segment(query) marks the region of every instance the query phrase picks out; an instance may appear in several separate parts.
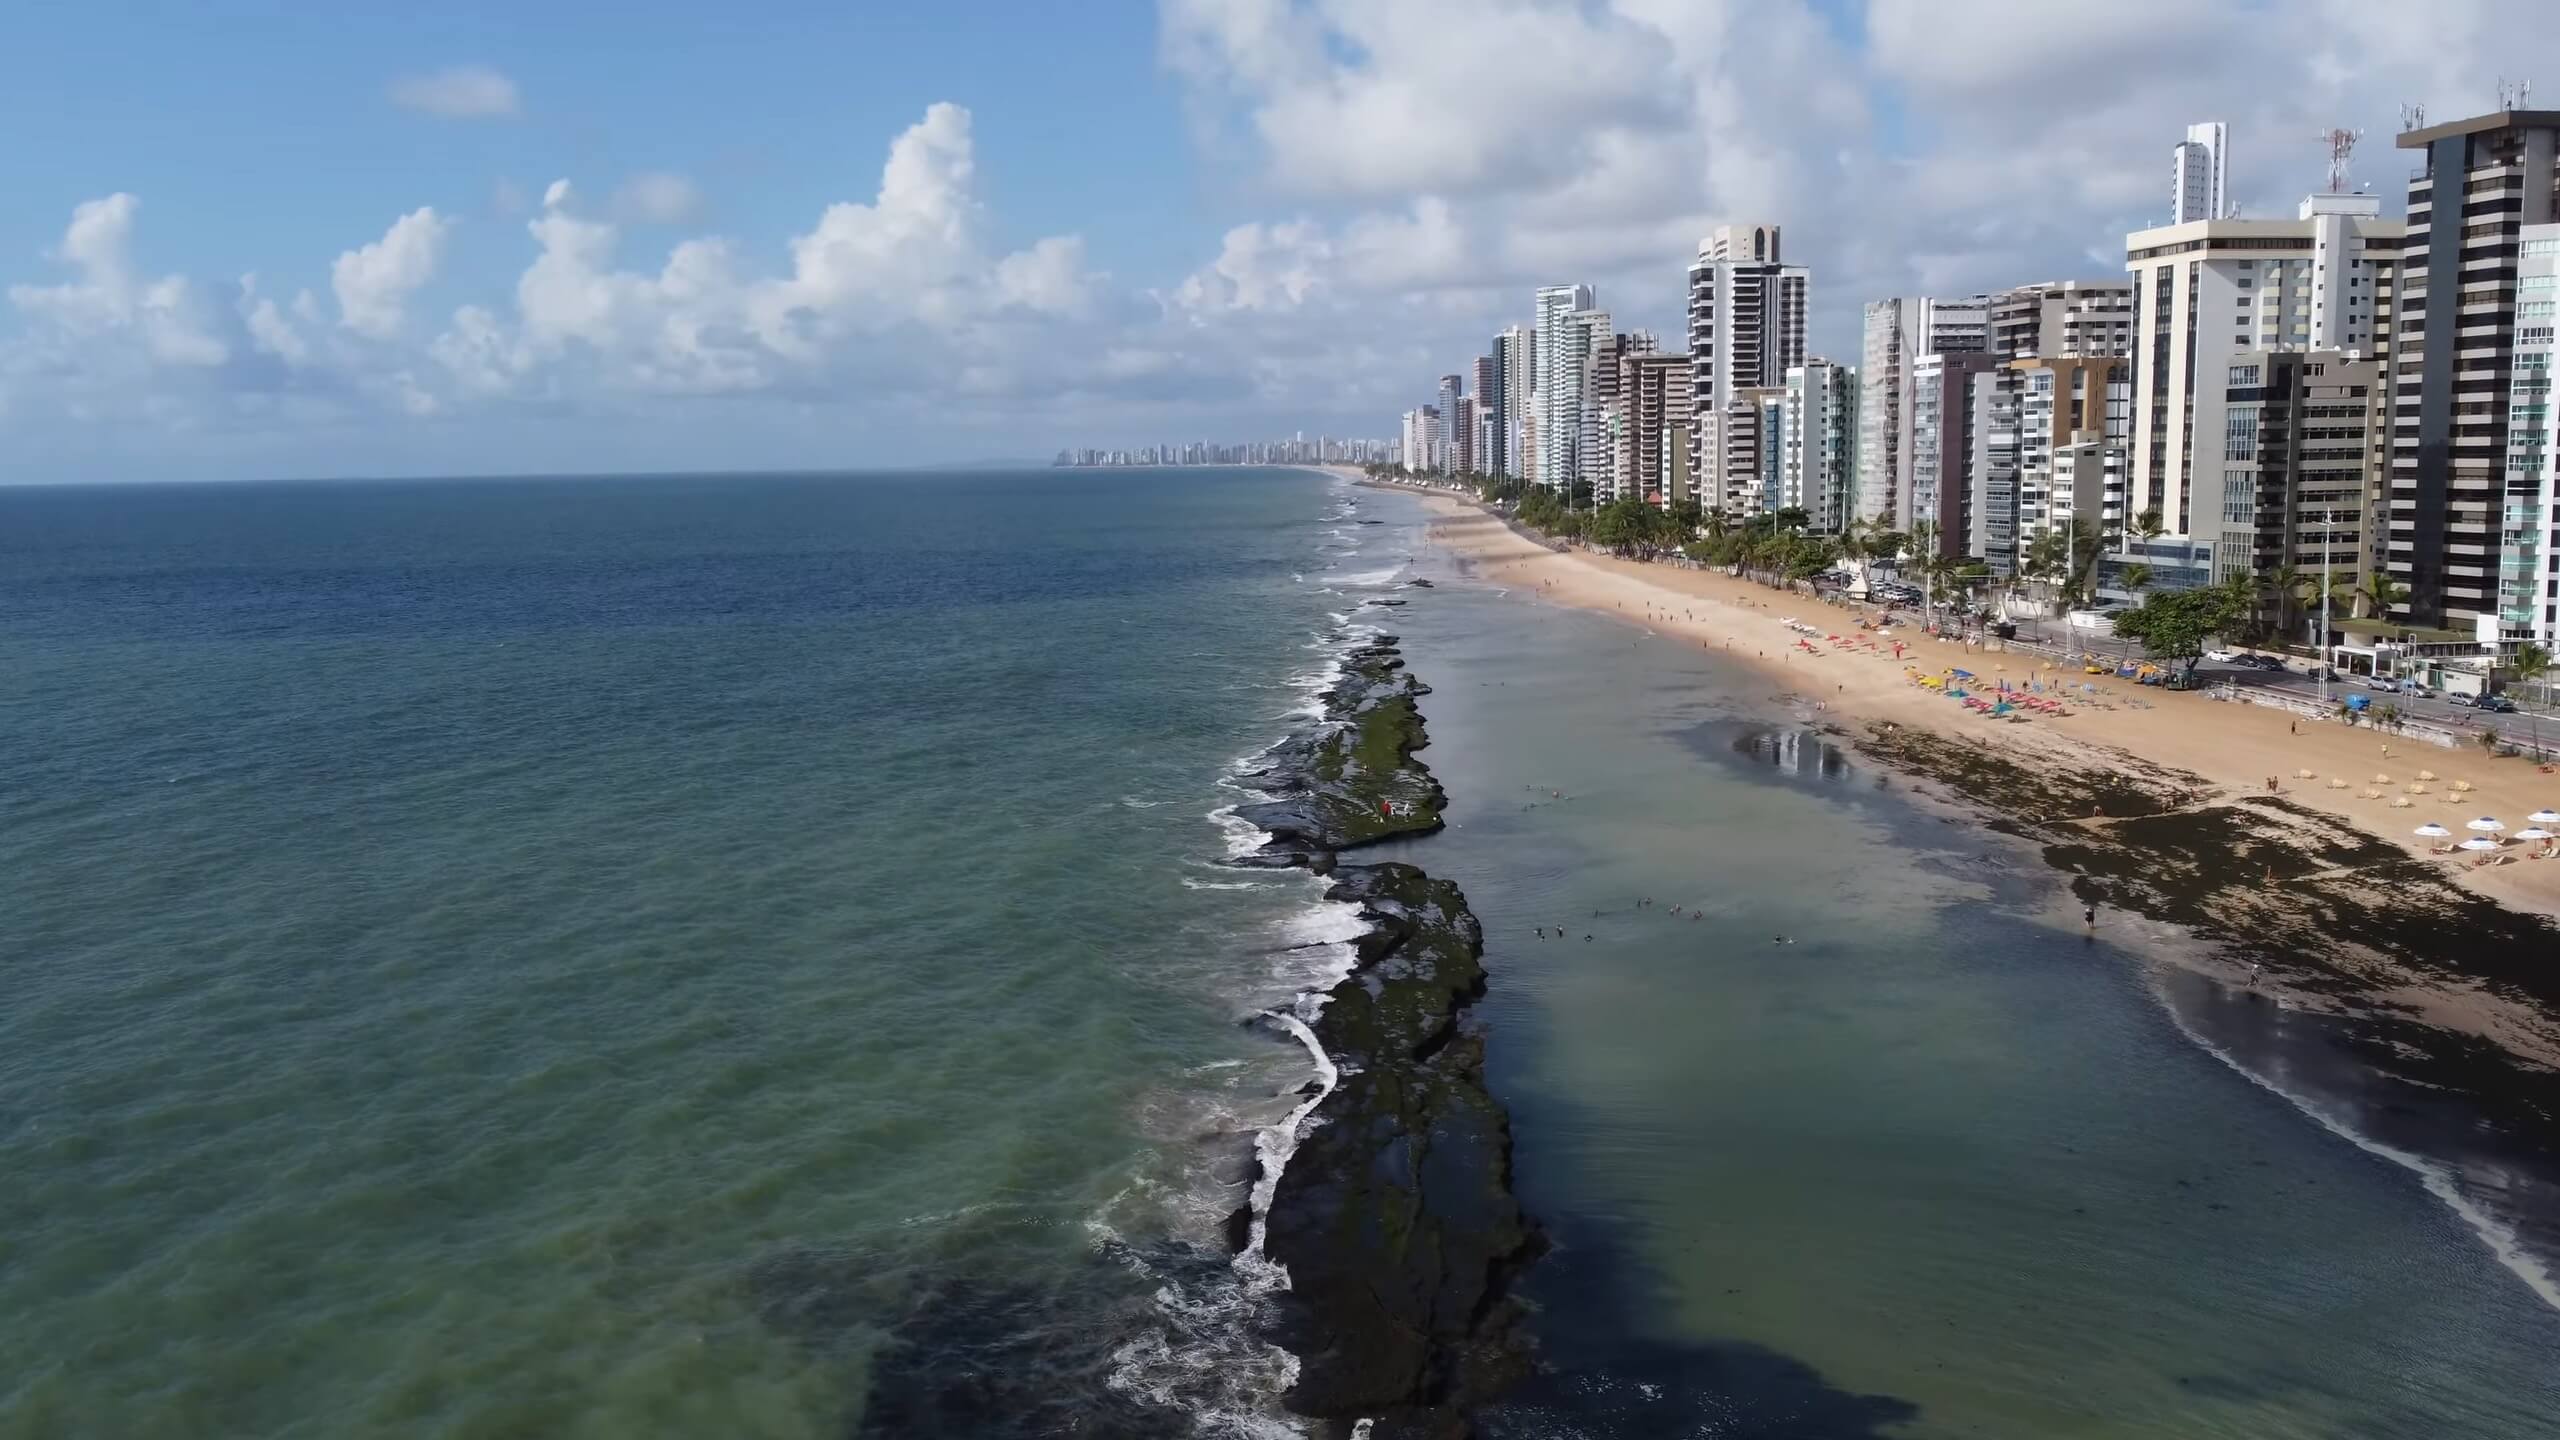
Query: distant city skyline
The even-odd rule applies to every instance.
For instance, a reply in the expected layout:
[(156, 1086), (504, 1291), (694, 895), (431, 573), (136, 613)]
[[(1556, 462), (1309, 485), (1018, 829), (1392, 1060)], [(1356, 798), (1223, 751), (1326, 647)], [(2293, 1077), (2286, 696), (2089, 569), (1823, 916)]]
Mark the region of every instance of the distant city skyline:
[[(890, 12), (789, 3), (742, 20), (645, 0), (602, 13), (461, 1), (432, 10), (280, 11), (240, 23), (142, 23), (121, 6), (40, 6), (12, 19), (21, 68), (0, 91), (0, 122), (31, 141), (0, 153), (0, 478), (11, 481), (833, 467), (1117, 445), (1134, 435), (1368, 434), (1414, 403), (1409, 386), (1484, 356), (1538, 284), (1587, 283), (1621, 332), (1684, 345), (1686, 300), (1661, 275), (1717, 225), (1782, 224), (1790, 260), (1820, 278), (1805, 353), (1857, 363), (1860, 314), (1818, 298), (1975, 294), (2024, 279), (2110, 274), (2109, 238), (2171, 219), (2170, 152), (2192, 124), (2226, 125), (2232, 143), (2217, 180), (2238, 216), (2281, 217), (2318, 178), (2328, 130), (2389, 134), (2404, 103), (2472, 114), (2513, 57), (2560, 48), (2560, 6), (2485, 0), (2421, 38), (2383, 12), (2275, 4), (2153, 12), (1964, 0), (1768, 0), (1745, 11), (1634, 0), (1109, 3)], [(2399, 169), (2372, 157), (2358, 171), (2395, 189)]]

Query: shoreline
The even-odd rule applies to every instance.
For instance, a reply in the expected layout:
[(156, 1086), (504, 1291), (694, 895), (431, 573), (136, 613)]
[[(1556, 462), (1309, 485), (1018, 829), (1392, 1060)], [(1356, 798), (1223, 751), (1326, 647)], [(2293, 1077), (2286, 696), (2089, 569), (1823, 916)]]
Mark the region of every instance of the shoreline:
[[(2278, 794), (2420, 858), (2435, 860), (2447, 878), (2516, 909), (2560, 919), (2560, 862), (2521, 861), (2484, 871), (2444, 867), (2409, 832), (2423, 819), (2499, 815), (2520, 829), (2523, 815), (2560, 801), (2560, 776), (2542, 776), (2530, 763), (2392, 738), (2370, 730), (2304, 719), (2274, 708), (2215, 702), (2198, 693), (2147, 689), (2108, 678), (2097, 680), (2099, 709), (2068, 698), (2069, 718), (1992, 726), (1943, 697), (1909, 686), (1899, 662), (1844, 651), (1821, 638), (1836, 632), (1855, 638), (1855, 613), (1805, 593), (1776, 590), (1717, 571), (1643, 562), (1540, 544), (1473, 499), (1444, 489), (1362, 481), (1363, 486), (1416, 496), (1434, 515), (1429, 533), (1488, 579), (1528, 583), (1541, 597), (1689, 638), (1795, 691), (1844, 723), (1883, 721), (1988, 741), (2033, 757), (2089, 767), (2124, 757), (2197, 776), (2203, 784), (2233, 795), (2260, 793), (2265, 778), (2278, 778)], [(1910, 646), (1904, 660), (1931, 674), (1956, 665), (2022, 682), (2051, 668), (2037, 654), (1973, 648), (1925, 635), (1915, 625), (1893, 632)], [(2405, 808), (2361, 800), (2359, 791), (2389, 772), (2388, 792), (2414, 782), (2430, 787)], [(1783, 628), (1785, 618), (1804, 619), (1820, 632), (1805, 638)], [(2464, 777), (2477, 788), (2457, 796), (2445, 786)], [(2437, 783), (2418, 780), (2425, 768), (2446, 777)], [(2327, 787), (2330, 777), (2350, 781), (2345, 791)], [(1794, 648), (1810, 637), (1816, 654)]]

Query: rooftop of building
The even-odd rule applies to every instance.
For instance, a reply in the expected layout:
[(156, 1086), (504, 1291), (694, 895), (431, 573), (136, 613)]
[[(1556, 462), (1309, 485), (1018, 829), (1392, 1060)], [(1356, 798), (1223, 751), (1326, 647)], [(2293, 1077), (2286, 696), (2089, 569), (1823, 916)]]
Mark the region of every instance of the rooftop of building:
[(2403, 132), (2396, 138), (2398, 148), (2423, 148), (2440, 139), (2514, 128), (2560, 129), (2560, 111), (2507, 109)]

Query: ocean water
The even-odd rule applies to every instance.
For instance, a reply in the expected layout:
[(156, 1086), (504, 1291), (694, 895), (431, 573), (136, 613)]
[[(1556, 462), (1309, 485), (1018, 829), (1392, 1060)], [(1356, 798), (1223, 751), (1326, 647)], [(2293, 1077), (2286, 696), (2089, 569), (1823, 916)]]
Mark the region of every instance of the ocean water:
[(1341, 921), (1305, 877), (1223, 870), (1225, 777), (1320, 686), (1338, 616), (1395, 564), (1367, 557), (1343, 488), (1306, 472), (1217, 470), (0, 490), (0, 673), (7, 676), (0, 829), (0, 1436), (836, 1436), (868, 1424), (918, 1434), (950, 1370), (995, 1365), (1066, 1414), (1110, 1397), (1165, 1400), (1218, 1434), (1251, 1431), (1288, 1363), (1241, 1332), (1249, 1301), (1215, 1244), (1254, 1132), (1294, 1106), (1309, 1057), (1236, 1023), (1339, 965)]
[(1387, 619), (1419, 676), (1452, 827), (1388, 849), (1464, 886), (1488, 934), (1489, 1077), (1515, 1116), (1519, 1189), (1557, 1245), (1526, 1277), (1548, 1370), (1487, 1420), (1496, 1437), (2538, 1437), (2560, 1410), (2560, 1311), (2413, 1172), (2323, 1126), (2195, 1037), (2284, 1080), (2285, 1040), (2226, 997), (2163, 990), (2137, 957), (2046, 923), (2052, 880), (1786, 719), (1768, 687), (1669, 642), (1471, 582), (1428, 546), (1415, 504), (1299, 472), (1223, 470), (0, 491), (0, 1401), (0, 1437), (411, 1436), (1288, 1435), (1271, 1402), (1290, 1366), (1248, 1331), (1271, 1276), (1218, 1244), (1245, 1170), (1318, 1067), (1251, 1016), (1338, 971), (1345, 917), (1304, 876), (1232, 870), (1231, 774), (1319, 690), (1359, 602), (1415, 572), (1440, 581)]

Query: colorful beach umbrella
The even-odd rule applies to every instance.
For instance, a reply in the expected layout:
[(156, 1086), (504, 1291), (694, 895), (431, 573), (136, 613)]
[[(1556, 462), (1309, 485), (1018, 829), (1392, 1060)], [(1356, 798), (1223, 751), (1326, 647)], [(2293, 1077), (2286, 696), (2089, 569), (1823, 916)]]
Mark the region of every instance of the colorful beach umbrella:
[(2440, 823), (2431, 822), (2417, 828), (2413, 833), (2419, 837), (2430, 838), (2449, 838), (2452, 832)]
[(2488, 833), (2502, 832), (2508, 827), (2493, 817), (2483, 816), (2467, 823), (2466, 828), (2473, 831)]

